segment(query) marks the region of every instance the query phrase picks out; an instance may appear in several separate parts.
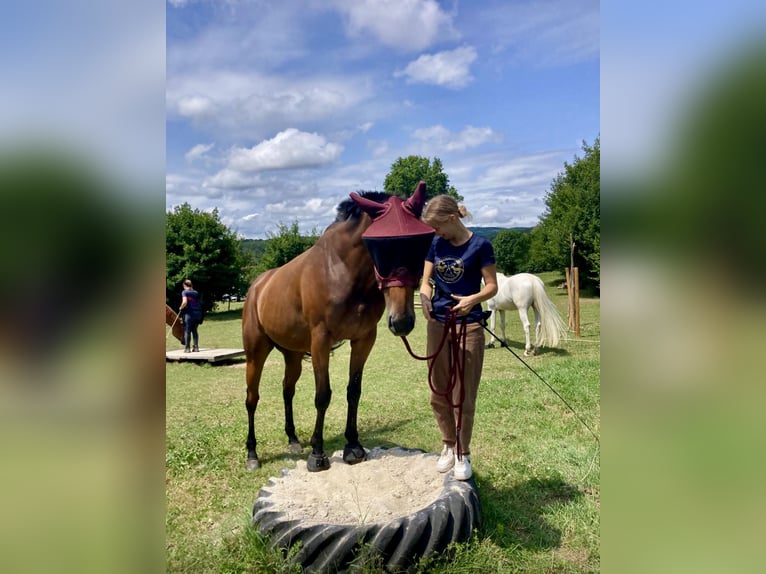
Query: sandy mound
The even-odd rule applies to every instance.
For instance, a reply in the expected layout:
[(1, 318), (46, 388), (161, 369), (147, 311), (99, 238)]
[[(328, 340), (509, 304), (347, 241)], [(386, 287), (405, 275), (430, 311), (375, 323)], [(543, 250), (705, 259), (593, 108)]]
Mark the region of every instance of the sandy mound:
[(307, 523), (344, 524), (369, 524), (385, 522), (414, 513), (435, 501), (444, 489), (445, 475), (438, 472), (435, 467), (437, 455), (399, 448), (385, 449), (376, 447), (368, 451), (368, 460), (355, 465), (349, 465), (342, 461), (342, 450), (332, 454), (330, 470), (314, 473), (308, 473), (305, 460), (298, 461), (295, 469), (283, 471), (283, 476), (271, 479), (259, 494), (270, 502), (270, 510), (284, 513), (287, 520), (298, 519)]

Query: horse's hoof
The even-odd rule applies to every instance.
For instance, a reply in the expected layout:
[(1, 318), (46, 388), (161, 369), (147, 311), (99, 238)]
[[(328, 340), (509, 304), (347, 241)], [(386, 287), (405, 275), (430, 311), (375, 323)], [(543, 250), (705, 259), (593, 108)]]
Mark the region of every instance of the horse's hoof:
[(327, 470), (330, 468), (330, 462), (328, 458), (324, 453), (320, 454), (311, 453), (308, 458), (307, 463), (307, 468), (309, 472), (317, 472)]
[(288, 451), (292, 454), (298, 454), (302, 453), (303, 449), (303, 447), (300, 442), (295, 442), (291, 441), (288, 445)]
[(257, 470), (260, 466), (259, 460), (257, 459), (248, 459), (246, 463), (246, 467), (248, 471), (252, 471)]
[(487, 349), (492, 349), (496, 346), (492, 343), (485, 345), (486, 350)]
[(361, 445), (347, 445), (344, 449), (343, 458), (344, 462), (351, 465), (356, 464), (365, 460), (366, 460), (367, 456), (366, 452)]

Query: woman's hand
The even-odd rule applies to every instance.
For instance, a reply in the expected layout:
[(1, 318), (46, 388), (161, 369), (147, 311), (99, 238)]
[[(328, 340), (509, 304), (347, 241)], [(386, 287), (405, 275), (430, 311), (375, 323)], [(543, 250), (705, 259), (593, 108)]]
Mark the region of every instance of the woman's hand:
[(430, 299), (425, 293), (420, 293), (421, 304), (424, 316), (427, 321), (431, 321), (435, 319), (432, 316), (432, 304)]
[(452, 306), (452, 310), (458, 315), (468, 315), (472, 309), (475, 305), (473, 296), (461, 296), (452, 294), (451, 297), (458, 302)]

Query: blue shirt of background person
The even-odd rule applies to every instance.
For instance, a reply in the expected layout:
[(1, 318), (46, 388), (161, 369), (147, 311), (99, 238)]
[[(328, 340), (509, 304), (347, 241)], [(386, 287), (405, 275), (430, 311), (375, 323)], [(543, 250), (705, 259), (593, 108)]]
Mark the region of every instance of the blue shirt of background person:
[(195, 352), (199, 351), (199, 342), (198, 327), (203, 319), (203, 313), (201, 304), (199, 294), (193, 287), (191, 280), (187, 279), (183, 281), (182, 300), (179, 311), (183, 315), (184, 329), (184, 338), (185, 352)]
[(192, 288), (185, 288), (182, 292), (182, 298), (186, 298), (186, 303), (182, 309), (185, 315), (189, 315), (198, 320), (202, 315), (202, 308), (199, 299), (199, 293)]
[[(462, 296), (477, 293), (481, 290), (482, 268), (495, 263), (494, 251), (490, 242), (485, 238), (474, 233), (467, 242), (459, 246), (455, 246), (444, 238), (435, 235), (426, 259), (433, 264), (435, 288), (431, 302), (433, 309), (433, 315), (439, 322), (444, 322), (448, 308), (452, 307), (456, 302), (450, 295)], [(480, 303), (473, 307), (467, 317), (467, 322), (478, 322), (482, 316), (482, 307)]]

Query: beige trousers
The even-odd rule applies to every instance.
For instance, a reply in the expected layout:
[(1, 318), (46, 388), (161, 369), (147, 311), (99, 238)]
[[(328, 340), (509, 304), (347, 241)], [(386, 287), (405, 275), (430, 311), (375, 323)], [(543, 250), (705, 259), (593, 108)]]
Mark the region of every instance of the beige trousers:
[[(431, 369), (431, 384), (434, 388), (430, 394), (430, 402), (435, 418), (440, 430), (443, 443), (454, 448), (456, 443), (459, 409), (450, 406), (450, 400), (453, 405), (459, 404), (462, 383), (458, 379), (453, 389), (451, 398), (437, 394), (434, 390), (444, 393), (450, 382), (451, 337), (448, 333), (444, 346), (438, 356), (428, 362)], [(464, 395), (462, 407), (462, 421), (460, 433), (461, 454), (470, 454), (470, 445), (473, 427), (477, 396), (483, 364), (485, 341), (483, 326), (477, 322), (466, 325), (464, 385)], [(438, 350), (446, 326), (441, 323), (429, 321), (427, 327), (427, 353), (429, 357)], [(458, 324), (456, 333), (460, 334), (460, 325)]]

